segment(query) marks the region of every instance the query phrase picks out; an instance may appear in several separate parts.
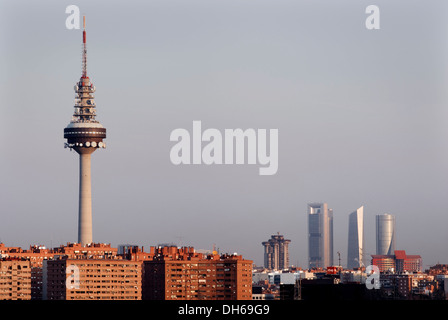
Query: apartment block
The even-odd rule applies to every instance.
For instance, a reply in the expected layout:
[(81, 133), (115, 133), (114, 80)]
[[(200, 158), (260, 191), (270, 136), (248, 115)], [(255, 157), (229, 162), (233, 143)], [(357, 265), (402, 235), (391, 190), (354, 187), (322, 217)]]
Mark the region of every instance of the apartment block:
[(283, 235), (278, 234), (270, 236), (272, 237), (267, 241), (262, 242), (264, 249), (264, 267), (268, 269), (287, 269), (289, 266), (289, 245), (292, 240), (284, 239)]
[(31, 266), (30, 261), (15, 259), (2, 259), (0, 262), (0, 300), (31, 300)]
[(118, 259), (58, 259), (45, 261), (43, 270), (44, 276), (44, 299), (51, 300), (141, 300), (142, 273), (142, 267), (141, 262)]
[(31, 299), (36, 300), (41, 300), (43, 297), (42, 293), (43, 287), (43, 261), (50, 260), (60, 257), (75, 258), (112, 258), (117, 256), (117, 248), (113, 248), (110, 244), (94, 243), (84, 246), (79, 243), (68, 243), (55, 248), (49, 249), (41, 245), (33, 245), (28, 248), (30, 249), (23, 249), (20, 247), (10, 247), (0, 242), (0, 257), (6, 258), (28, 260), (31, 265)]
[(143, 299), (150, 300), (252, 300), (252, 261), (243, 259), (241, 255), (219, 255), (215, 252), (211, 254), (204, 254), (196, 253), (193, 248), (162, 247), (158, 248), (153, 260), (143, 262), (144, 273), (143, 278)]

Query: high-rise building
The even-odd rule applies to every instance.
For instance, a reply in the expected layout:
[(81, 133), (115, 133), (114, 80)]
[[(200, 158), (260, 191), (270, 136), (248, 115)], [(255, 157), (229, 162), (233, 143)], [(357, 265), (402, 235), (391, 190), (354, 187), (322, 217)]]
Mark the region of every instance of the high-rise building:
[(324, 268), (333, 265), (333, 210), (328, 208), (327, 203), (310, 203), (308, 206), (308, 246), (309, 268)]
[(376, 215), (376, 255), (393, 255), (395, 250), (395, 216), (388, 214), (383, 214), (379, 215)]
[(353, 212), (349, 215), (348, 238), (347, 268), (352, 269), (361, 267), (363, 264), (362, 258), (363, 259), (364, 240), (363, 219), (363, 206), (362, 206)]
[(155, 255), (152, 260), (143, 261), (143, 300), (252, 300), (252, 261), (243, 259), (241, 255), (219, 255), (215, 252), (208, 254), (196, 253), (192, 247), (179, 248), (175, 247), (162, 247), (156, 249)]
[(264, 267), (270, 269), (287, 269), (289, 266), (289, 244), (292, 240), (284, 239), (283, 235), (277, 234), (270, 237), (272, 238), (267, 241), (261, 242), (264, 247)]
[(78, 242), (84, 246), (93, 242), (92, 227), (92, 206), (91, 183), (91, 154), (99, 148), (105, 148), (105, 144), (102, 140), (106, 138), (106, 129), (95, 119), (96, 115), (96, 107), (93, 94), (95, 91), (95, 87), (87, 75), (87, 54), (86, 41), (85, 18), (84, 20), (82, 59), (82, 75), (79, 81), (74, 87), (76, 94), (75, 98), (74, 113), (71, 121), (64, 130), (64, 137), (67, 141), (64, 146), (73, 149), (79, 154), (80, 164), (79, 199)]

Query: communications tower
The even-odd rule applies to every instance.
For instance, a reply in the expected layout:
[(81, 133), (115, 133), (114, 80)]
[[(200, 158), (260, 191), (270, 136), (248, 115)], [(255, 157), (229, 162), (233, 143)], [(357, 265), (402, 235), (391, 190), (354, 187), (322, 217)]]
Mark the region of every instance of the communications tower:
[(93, 242), (92, 239), (92, 212), (91, 179), (91, 154), (99, 148), (107, 147), (103, 141), (106, 137), (106, 129), (95, 119), (96, 115), (96, 106), (93, 94), (95, 91), (95, 87), (87, 75), (87, 52), (86, 39), (85, 16), (83, 18), (82, 68), (82, 75), (80, 79), (76, 84), (74, 89), (76, 93), (75, 98), (74, 113), (70, 122), (64, 130), (64, 138), (68, 140), (63, 147), (73, 149), (79, 154), (80, 163), (79, 198), (78, 242), (84, 246)]

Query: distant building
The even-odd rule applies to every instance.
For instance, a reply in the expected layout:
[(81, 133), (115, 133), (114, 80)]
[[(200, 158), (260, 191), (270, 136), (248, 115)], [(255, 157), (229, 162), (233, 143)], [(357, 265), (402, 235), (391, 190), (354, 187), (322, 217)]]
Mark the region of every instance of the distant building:
[(272, 235), (268, 241), (262, 242), (262, 244), (264, 247), (264, 267), (268, 269), (276, 269), (274, 270), (283, 269), (287, 269), (289, 266), (289, 247), (290, 240), (284, 239), (283, 235), (278, 234), (276, 235)]
[(279, 297), (280, 300), (297, 300), (299, 299), (298, 286), (295, 284), (280, 284)]
[(388, 214), (376, 215), (376, 255), (393, 255), (395, 248), (395, 242), (396, 238), (395, 231), (395, 216)]
[(127, 253), (130, 249), (131, 250), (135, 248), (139, 246), (138, 245), (132, 244), (120, 244), (122, 245), (118, 245), (117, 252), (118, 255), (123, 255)]
[(329, 208), (326, 203), (310, 203), (308, 206), (308, 244), (309, 268), (324, 268), (333, 265), (333, 210)]
[(364, 239), (363, 220), (363, 206), (362, 206), (353, 212), (349, 215), (348, 239), (347, 269), (352, 269), (361, 267), (363, 264), (362, 260), (363, 256)]
[(448, 300), (448, 275), (444, 274), (438, 274), (436, 277), (441, 286), (443, 294), (443, 298), (446, 300)]
[(129, 245), (129, 246), (118, 248), (118, 252), (120, 253), (116, 254), (124, 259), (135, 261), (142, 261), (151, 260), (154, 258), (155, 252), (155, 247), (150, 247), (150, 252), (146, 252), (144, 251), (144, 247), (140, 247), (136, 245)]
[(30, 261), (7, 258), (0, 260), (0, 300), (31, 300), (31, 265)]
[(407, 255), (405, 250), (395, 250), (393, 255), (372, 255), (371, 264), (377, 266), (381, 272), (403, 273), (406, 272), (422, 272), (422, 259), (420, 255)]
[(275, 295), (271, 293), (265, 293), (262, 286), (260, 286), (254, 285), (256, 286), (252, 286), (252, 300), (273, 300), (275, 299)]
[(448, 264), (437, 264), (435, 265), (430, 267), (426, 272), (431, 275), (441, 275), (443, 274), (448, 275)]
[(340, 277), (341, 283), (359, 283), (364, 284), (366, 280), (367, 276), (367, 275), (364, 271), (360, 270), (352, 271), (354, 270), (345, 270), (340, 273)]
[(348, 301), (372, 300), (377, 292), (373, 290), (367, 290), (365, 283), (342, 283), (336, 278), (319, 278), (321, 279), (305, 280), (301, 280), (298, 284), (299, 288), (298, 288), (300, 300), (315, 301), (339, 301), (343, 300)]
[(295, 273), (287, 272), (283, 273), (277, 272), (273, 272), (268, 274), (268, 283), (277, 285), (284, 284), (294, 284), (298, 278), (299, 279), (302, 275), (303, 277), (303, 273)]
[(406, 300), (427, 298), (439, 299), (438, 290), (438, 281), (432, 276), (426, 274), (416, 273), (402, 273), (400, 274), (384, 274), (380, 277), (381, 287), (383, 298), (396, 299), (402, 299)]
[(252, 261), (243, 259), (241, 255), (219, 255), (215, 252), (211, 256), (197, 253), (190, 247), (178, 248), (174, 247), (157, 248), (153, 260), (144, 261), (143, 300), (252, 300)]

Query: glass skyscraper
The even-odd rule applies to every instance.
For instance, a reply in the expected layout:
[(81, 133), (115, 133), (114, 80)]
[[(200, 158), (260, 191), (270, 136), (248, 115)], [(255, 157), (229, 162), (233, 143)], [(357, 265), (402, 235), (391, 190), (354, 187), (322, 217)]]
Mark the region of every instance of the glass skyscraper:
[(388, 214), (376, 215), (376, 255), (394, 255), (395, 247), (395, 216)]
[(348, 241), (347, 267), (349, 269), (357, 268), (362, 266), (363, 264), (362, 260), (364, 243), (363, 212), (363, 206), (362, 206), (356, 210), (349, 215)]
[(308, 246), (309, 268), (323, 268), (333, 265), (333, 210), (328, 208), (327, 203), (310, 203), (308, 206)]

